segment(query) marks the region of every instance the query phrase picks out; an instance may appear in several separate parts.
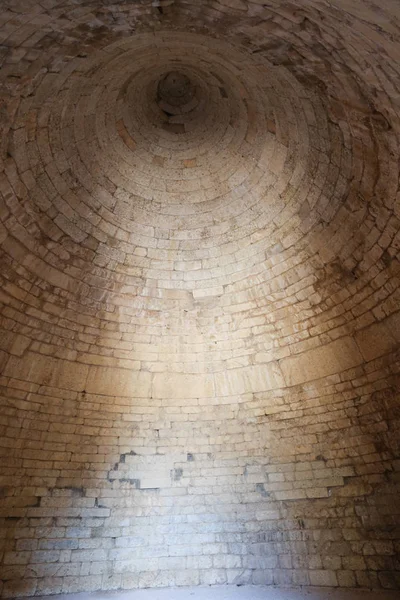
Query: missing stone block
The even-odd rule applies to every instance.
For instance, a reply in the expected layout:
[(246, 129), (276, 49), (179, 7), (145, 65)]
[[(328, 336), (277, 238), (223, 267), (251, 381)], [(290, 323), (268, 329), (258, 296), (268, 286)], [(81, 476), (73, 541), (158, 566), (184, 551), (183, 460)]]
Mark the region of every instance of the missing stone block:
[(175, 481), (179, 481), (181, 478), (183, 474), (183, 469), (181, 468), (177, 468), (172, 471), (172, 479)]
[(260, 493), (262, 497), (270, 497), (270, 493), (265, 489), (265, 485), (262, 483), (257, 483), (256, 486), (256, 491)]

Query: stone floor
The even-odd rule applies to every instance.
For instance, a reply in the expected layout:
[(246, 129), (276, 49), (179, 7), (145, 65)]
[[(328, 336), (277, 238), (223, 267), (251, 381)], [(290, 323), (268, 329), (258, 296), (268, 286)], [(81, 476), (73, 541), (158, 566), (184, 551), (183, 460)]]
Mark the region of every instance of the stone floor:
[(45, 596), (35, 597), (35, 600), (120, 600), (399, 600), (399, 592), (378, 590), (374, 591), (331, 588), (309, 588), (295, 589), (258, 586), (209, 586), (205, 587), (187, 587), (137, 590), (127, 591), (68, 594), (53, 596)]

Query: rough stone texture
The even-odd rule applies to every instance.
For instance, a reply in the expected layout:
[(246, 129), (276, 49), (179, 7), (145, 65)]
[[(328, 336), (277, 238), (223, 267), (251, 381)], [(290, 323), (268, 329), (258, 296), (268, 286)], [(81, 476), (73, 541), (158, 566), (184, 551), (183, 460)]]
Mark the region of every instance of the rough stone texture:
[[(400, 213), (399, 172), (400, 7), (393, 0), (301, 0), (169, 0), (130, 2), (90, 0), (2, 0), (0, 8), (0, 279), (1, 283), (0, 386), (1, 593), (4, 598), (72, 592), (209, 584), (305, 585), (399, 589), (399, 470)], [(179, 73), (180, 86), (162, 85), (170, 73)]]
[(321, 588), (316, 587), (296, 589), (248, 585), (240, 586), (227, 585), (221, 586), (216, 585), (211, 587), (206, 586), (171, 588), (147, 589), (112, 592), (96, 592), (89, 594), (84, 593), (53, 596), (54, 600), (108, 600), (112, 597), (116, 600), (239, 600), (397, 600), (397, 592), (385, 590), (359, 590), (338, 588), (334, 589), (325, 587)]

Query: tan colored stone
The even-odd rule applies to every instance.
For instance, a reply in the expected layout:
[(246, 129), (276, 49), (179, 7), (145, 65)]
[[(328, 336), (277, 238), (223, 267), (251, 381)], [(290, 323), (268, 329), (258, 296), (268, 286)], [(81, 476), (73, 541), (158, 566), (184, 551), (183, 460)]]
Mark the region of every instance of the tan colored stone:
[(151, 374), (142, 372), (116, 368), (90, 366), (86, 386), (87, 393), (97, 394), (109, 396), (119, 396), (133, 398), (150, 398)]
[(9, 359), (4, 370), (4, 375), (25, 381), (36, 383), (41, 385), (52, 386), (63, 389), (81, 391), (85, 390), (85, 384), (88, 373), (88, 367), (85, 365), (78, 365), (78, 364), (28, 352), (23, 358), (19, 358), (12, 356)]
[(363, 360), (355, 341), (351, 337), (346, 337), (309, 351), (299, 355), (282, 359), (279, 363), (281, 368), (287, 385), (292, 386), (322, 378), (354, 367), (361, 364)]
[(155, 398), (161, 398), (166, 399), (170, 398), (177, 399), (209, 398), (215, 396), (213, 376), (209, 375), (200, 375), (172, 373), (158, 373), (153, 376), (152, 389), (152, 396)]

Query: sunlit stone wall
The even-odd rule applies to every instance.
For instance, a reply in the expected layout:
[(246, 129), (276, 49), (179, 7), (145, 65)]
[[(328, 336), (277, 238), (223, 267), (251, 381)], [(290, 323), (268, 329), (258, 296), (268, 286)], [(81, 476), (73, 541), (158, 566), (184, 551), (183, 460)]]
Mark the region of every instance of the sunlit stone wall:
[(399, 409), (400, 271), (399, 120), (400, 10), (396, 2), (336, 1), (168, 0), (134, 2), (3, 0), (0, 9), (1, 105), (0, 209), (1, 391), (1, 591), (4, 597), (156, 586), (237, 583), (399, 588)]

